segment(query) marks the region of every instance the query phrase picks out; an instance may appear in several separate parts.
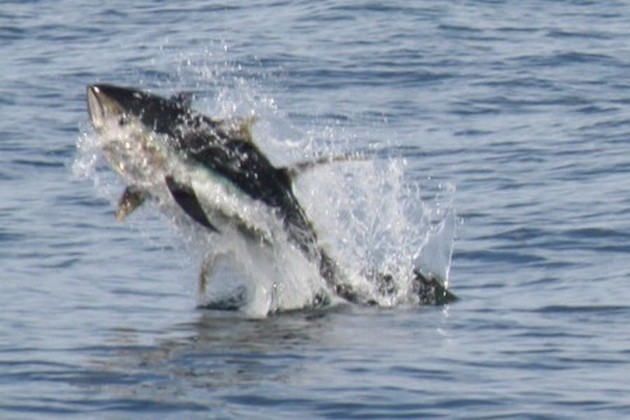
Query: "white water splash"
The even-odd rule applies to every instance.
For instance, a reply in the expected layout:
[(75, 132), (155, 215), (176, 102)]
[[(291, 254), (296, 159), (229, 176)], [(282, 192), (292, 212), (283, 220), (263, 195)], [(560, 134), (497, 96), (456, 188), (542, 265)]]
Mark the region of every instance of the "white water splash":
[[(375, 158), (364, 156), (355, 160), (319, 166), (298, 177), (294, 184), (296, 194), (315, 227), (322, 245), (336, 260), (355, 288), (383, 306), (392, 306), (411, 301), (410, 287), (415, 269), (438, 277), (446, 284), (448, 280), (457, 218), (452, 205), (453, 187), (446, 188), (445, 195), (430, 202), (422, 201), (420, 187), (405, 180), (406, 163), (403, 159)], [(209, 286), (205, 295), (199, 297), (201, 304), (218, 300), (245, 297), (241, 310), (250, 316), (259, 317), (270, 313), (307, 307), (320, 298), (325, 285), (316, 268), (287, 240), (281, 228), (273, 230), (274, 246), (270, 247), (246, 240), (235, 231), (212, 236), (200, 229), (180, 213), (174, 211), (167, 215), (200, 260), (216, 257), (216, 263), (208, 276)], [(311, 128), (302, 133), (278, 107), (272, 96), (264, 93), (259, 84), (231, 74), (234, 69), (227, 64), (218, 65), (187, 58), (177, 71), (186, 79), (186, 85), (201, 86), (202, 82), (210, 80), (214, 101), (210, 101), (199, 92), (195, 108), (213, 117), (230, 118), (256, 115), (260, 121), (254, 128), (254, 141), (274, 163), (287, 164), (316, 156), (337, 155), (354, 151), (347, 148), (350, 129), (326, 126), (318, 130)], [(85, 129), (77, 143), (78, 155), (73, 168), (76, 174), (93, 180), (99, 189), (114, 203), (120, 186), (110, 172), (105, 178), (98, 169), (103, 163), (96, 138)], [(384, 294), (365, 276), (373, 272), (391, 274), (397, 286), (396, 294)], [(191, 272), (191, 277), (196, 278), (196, 266)], [(379, 152), (379, 156), (386, 155), (386, 147)], [(298, 139), (292, 136), (301, 133)]]
[[(436, 221), (429, 204), (420, 200), (419, 191), (404, 183), (405, 162), (401, 160), (367, 160), (324, 167), (306, 176), (298, 182), (298, 192), (304, 192), (300, 197), (307, 212), (314, 221), (322, 243), (342, 265), (358, 287), (367, 287), (373, 298), (382, 305), (391, 306), (410, 301), (409, 289), (416, 269), (424, 273), (436, 276), (443, 281), (447, 281), (455, 231), (455, 214), (452, 208), (442, 220)], [(380, 294), (364, 277), (372, 272), (391, 274), (398, 285), (396, 294)]]

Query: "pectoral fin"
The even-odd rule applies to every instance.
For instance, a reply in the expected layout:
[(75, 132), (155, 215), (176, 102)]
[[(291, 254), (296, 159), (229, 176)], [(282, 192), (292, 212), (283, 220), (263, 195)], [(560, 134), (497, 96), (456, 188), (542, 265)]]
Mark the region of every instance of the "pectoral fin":
[(171, 176), (166, 176), (165, 180), (171, 194), (179, 206), (195, 221), (214, 232), (220, 232), (208, 219), (207, 216), (202, 208), (197, 196), (194, 191), (190, 186), (178, 182)]
[(122, 222), (126, 217), (143, 204), (147, 196), (146, 192), (142, 191), (139, 187), (135, 186), (127, 186), (124, 191), (118, 202), (118, 207), (116, 213), (116, 221)]
[(170, 100), (176, 104), (176, 105), (182, 109), (190, 108), (190, 107), (195, 96), (193, 92), (183, 91), (185, 92), (180, 92), (175, 94), (170, 97)]
[(247, 117), (234, 119), (220, 120), (216, 122), (227, 132), (228, 136), (241, 139), (247, 141), (252, 142), (252, 135), (251, 131), (254, 124), (258, 119), (258, 117), (252, 115)]

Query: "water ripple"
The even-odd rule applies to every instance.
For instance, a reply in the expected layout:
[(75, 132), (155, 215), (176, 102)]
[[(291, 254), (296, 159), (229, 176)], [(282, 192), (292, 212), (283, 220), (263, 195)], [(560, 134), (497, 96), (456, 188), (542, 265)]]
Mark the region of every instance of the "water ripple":
[[(170, 4), (152, 1), (92, 3), (70, 0), (2, 2), (0, 32), (4, 64), (0, 87), (0, 262), (2, 269), (0, 288), (0, 418), (79, 416), (83, 417), (250, 418), (339, 417), (382, 418), (457, 417), (622, 418), (629, 416), (627, 369), (630, 344), (627, 333), (630, 223), (627, 176), (630, 171), (627, 62), (630, 6), (623, 2), (572, 1), (384, 2), (295, 1), (212, 3), (185, 0)], [(459, 215), (450, 283), (462, 301), (444, 308), (356, 308), (347, 305), (249, 320), (244, 314), (196, 309), (197, 258), (165, 220), (142, 208), (123, 226), (115, 224), (112, 213), (121, 184), (100, 172), (97, 180), (76, 179), (71, 170), (77, 138), (87, 125), (85, 85), (99, 81), (136, 85), (165, 93), (190, 88), (203, 95), (195, 106), (221, 114), (260, 113), (254, 136), (278, 161), (301, 157), (305, 144), (325, 144), (336, 150), (359, 150), (381, 162), (400, 161), (404, 176), (421, 199), (410, 210), (423, 222), (451, 206)], [(336, 190), (335, 184), (315, 183), (328, 195)], [(324, 171), (307, 175), (321, 182)]]

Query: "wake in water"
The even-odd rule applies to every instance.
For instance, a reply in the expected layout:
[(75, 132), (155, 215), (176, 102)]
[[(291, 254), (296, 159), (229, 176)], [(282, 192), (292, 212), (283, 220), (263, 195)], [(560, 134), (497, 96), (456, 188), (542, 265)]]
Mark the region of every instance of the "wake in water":
[[(294, 181), (295, 193), (317, 233), (320, 245), (337, 263), (351, 287), (363, 296), (361, 300), (384, 306), (417, 303), (422, 299), (414, 288), (414, 281), (421, 272), (427, 277), (434, 277), (446, 285), (448, 278), (455, 226), (455, 215), (448, 201), (439, 203), (439, 209), (420, 199), (419, 189), (405, 182), (405, 161), (400, 159), (372, 158), (364, 151), (360, 159), (320, 166), (298, 176)], [(160, 205), (168, 201), (164, 192), (164, 198), (157, 194), (155, 201), (168, 215), (192, 249), (200, 250), (206, 263), (200, 277), (200, 303), (212, 307), (236, 307), (253, 316), (329, 303), (335, 296), (325, 292), (326, 285), (318, 269), (288, 238), (279, 221), (256, 215), (259, 209), (255, 205), (241, 204), (240, 213), (253, 214), (265, 233), (261, 241), (250, 241), (237, 229), (223, 229), (220, 234), (203, 231), (186, 215)], [(335, 131), (327, 127), (328, 139), (324, 142), (311, 132), (307, 138), (296, 141), (279, 139), (269, 122), (283, 118), (273, 101), (240, 78), (230, 79), (224, 76), (224, 80), (238, 81), (218, 88), (218, 100), (208, 114), (229, 120), (242, 115), (257, 115), (262, 122), (254, 133), (254, 141), (271, 159), (280, 163), (300, 161), (317, 156), (333, 156), (350, 152), (336, 146)], [(86, 129), (78, 143), (79, 155), (74, 166), (75, 172), (103, 184), (100, 177), (103, 143)], [(231, 200), (230, 191), (217, 190), (206, 193), (223, 201)]]

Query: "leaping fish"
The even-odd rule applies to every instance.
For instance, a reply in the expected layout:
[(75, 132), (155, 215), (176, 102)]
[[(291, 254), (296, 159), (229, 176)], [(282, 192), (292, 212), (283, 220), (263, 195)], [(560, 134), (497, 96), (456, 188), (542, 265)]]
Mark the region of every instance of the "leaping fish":
[[(281, 225), (289, 241), (314, 265), (332, 293), (352, 303), (371, 304), (375, 302), (352, 286), (340, 266), (319, 243), (317, 233), (293, 191), (293, 180), (300, 172), (326, 162), (345, 159), (345, 157), (323, 158), (286, 167), (275, 167), (252, 139), (251, 128), (254, 118), (232, 121), (214, 119), (197, 112), (191, 108), (192, 95), (182, 94), (167, 98), (135, 89), (105, 84), (96, 84), (87, 87), (87, 102), (92, 125), (100, 137), (104, 156), (127, 185), (120, 199), (116, 217), (121, 221), (150, 198), (158, 200), (163, 206), (178, 207), (188, 216), (212, 234), (220, 235), (225, 226), (235, 226), (244, 235), (272, 245), (274, 238), (264, 221), (271, 217)], [(445, 303), (456, 298), (439, 281), (416, 272), (413, 287), (423, 303)], [(203, 262), (200, 278), (200, 289), (205, 288), (206, 274), (213, 261), (209, 258)], [(375, 274), (374, 278), (384, 284), (392, 283), (391, 276)]]

